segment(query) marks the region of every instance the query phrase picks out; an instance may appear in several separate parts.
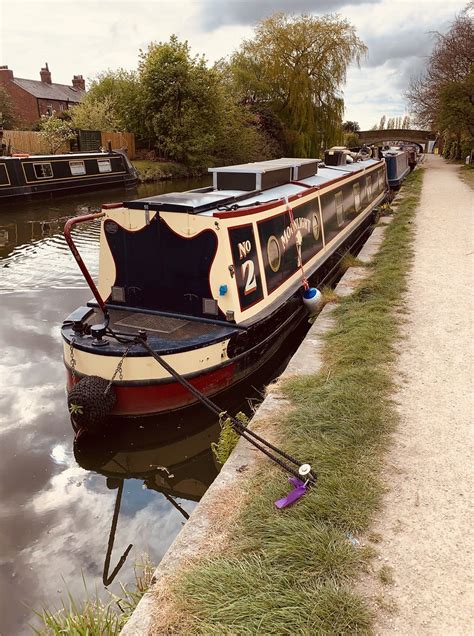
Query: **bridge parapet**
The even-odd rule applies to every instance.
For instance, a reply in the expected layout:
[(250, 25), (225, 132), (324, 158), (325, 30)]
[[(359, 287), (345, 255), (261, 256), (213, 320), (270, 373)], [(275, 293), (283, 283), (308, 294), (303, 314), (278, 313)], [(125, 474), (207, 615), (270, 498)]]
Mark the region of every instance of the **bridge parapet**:
[(356, 133), (362, 143), (369, 145), (373, 144), (377, 144), (385, 142), (396, 141), (414, 142), (416, 143), (425, 144), (429, 141), (434, 141), (437, 137), (436, 132), (424, 130), (400, 129), (384, 129), (382, 130), (378, 130), (360, 131)]

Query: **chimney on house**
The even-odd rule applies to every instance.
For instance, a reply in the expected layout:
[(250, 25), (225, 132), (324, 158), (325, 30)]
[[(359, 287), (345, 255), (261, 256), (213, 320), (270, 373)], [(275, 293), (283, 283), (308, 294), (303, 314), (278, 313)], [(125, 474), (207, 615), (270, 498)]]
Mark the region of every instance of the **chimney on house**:
[(12, 80), (14, 79), (14, 75), (12, 70), (9, 70), (7, 65), (4, 65), (0, 66), (0, 80), (1, 82), (5, 82), (8, 80)]
[(41, 68), (40, 74), (41, 78), (41, 82), (45, 83), (50, 84), (52, 83), (51, 76), (51, 74), (48, 67), (48, 62), (47, 64), (46, 62), (45, 67)]
[(85, 81), (82, 75), (74, 75), (72, 80), (72, 84), (73, 88), (79, 89), (85, 91)]

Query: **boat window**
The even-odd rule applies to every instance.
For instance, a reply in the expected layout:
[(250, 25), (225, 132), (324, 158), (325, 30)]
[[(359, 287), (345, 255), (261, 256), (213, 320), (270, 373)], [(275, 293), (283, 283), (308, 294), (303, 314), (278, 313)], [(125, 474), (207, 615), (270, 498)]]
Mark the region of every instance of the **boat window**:
[(319, 217), (317, 213), (313, 213), (312, 218), (312, 229), (313, 235), (315, 240), (318, 241), (320, 236), (320, 226)]
[(80, 160), (76, 160), (74, 161), (69, 161), (70, 170), (72, 175), (82, 175), (86, 174), (86, 170), (84, 161)]
[(97, 160), (99, 172), (102, 173), (111, 172), (112, 170), (110, 159), (99, 159)]
[(267, 244), (267, 254), (268, 262), (272, 270), (276, 272), (280, 269), (281, 261), (281, 252), (279, 243), (277, 238), (273, 235), (269, 237)]
[(35, 163), (33, 164), (35, 174), (38, 179), (51, 178), (53, 177), (53, 173), (51, 163)]
[(368, 199), (371, 199), (372, 195), (372, 178), (371, 176), (367, 176), (366, 181), (366, 186)]
[(353, 185), (353, 190), (355, 206), (355, 211), (357, 212), (359, 211), (361, 206), (360, 199), (360, 185), (361, 184), (357, 183)]
[(379, 171), (378, 173), (379, 185), (379, 191), (383, 191), (384, 187), (384, 184), (383, 171)]
[(335, 194), (336, 215), (337, 221), (337, 222), (339, 226), (343, 225), (344, 221), (343, 195), (341, 191)]

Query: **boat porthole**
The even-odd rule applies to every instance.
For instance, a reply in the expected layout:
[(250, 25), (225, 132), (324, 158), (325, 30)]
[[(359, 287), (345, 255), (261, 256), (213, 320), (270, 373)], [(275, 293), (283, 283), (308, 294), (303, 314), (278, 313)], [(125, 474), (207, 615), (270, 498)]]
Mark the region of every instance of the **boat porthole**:
[(312, 230), (315, 241), (319, 240), (320, 232), (320, 226), (318, 217), (316, 213), (313, 213), (312, 222)]
[(279, 270), (281, 263), (281, 252), (279, 243), (277, 238), (273, 235), (269, 237), (267, 244), (267, 255), (268, 261), (272, 271), (276, 272)]

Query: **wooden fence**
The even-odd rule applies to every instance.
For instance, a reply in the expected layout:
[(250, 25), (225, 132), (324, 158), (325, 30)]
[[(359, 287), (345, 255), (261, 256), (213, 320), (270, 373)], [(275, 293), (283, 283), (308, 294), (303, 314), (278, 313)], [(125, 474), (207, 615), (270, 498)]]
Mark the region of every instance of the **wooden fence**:
[[(8, 144), (10, 143), (13, 153), (44, 154), (49, 154), (49, 149), (39, 132), (12, 130), (13, 131), (4, 130), (3, 143)], [(113, 149), (127, 149), (129, 158), (134, 160), (135, 156), (135, 137), (133, 133), (111, 132), (101, 131), (101, 142), (103, 146), (107, 146), (109, 141), (111, 141)], [(69, 143), (65, 143), (57, 151), (58, 154), (70, 151)]]
[(135, 136), (133, 133), (119, 132), (112, 132), (102, 131), (101, 133), (102, 145), (107, 147), (109, 141), (111, 141), (113, 149), (127, 149), (128, 156), (131, 160), (135, 158)]

